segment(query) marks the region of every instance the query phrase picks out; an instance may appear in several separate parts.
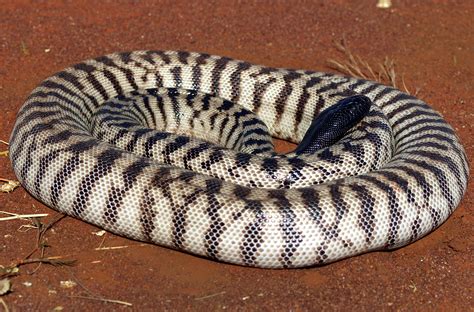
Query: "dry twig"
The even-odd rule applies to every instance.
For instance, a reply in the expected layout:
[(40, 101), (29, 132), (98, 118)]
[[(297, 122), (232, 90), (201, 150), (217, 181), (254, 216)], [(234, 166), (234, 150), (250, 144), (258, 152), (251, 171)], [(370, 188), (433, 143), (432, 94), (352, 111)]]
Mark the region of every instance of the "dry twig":
[[(58, 260), (57, 261), (58, 257), (53, 257), (45, 258), (45, 249), (50, 246), (45, 242), (44, 237), (46, 232), (54, 225), (61, 220), (67, 216), (59, 213), (54, 216), (52, 220), (46, 224), (41, 223), (41, 221), (37, 218), (32, 218), (32, 220), (37, 229), (37, 237), (36, 248), (32, 250), (28, 256), (24, 259), (22, 264), (33, 263), (38, 263), (38, 266), (31, 272), (29, 274), (35, 273), (40, 267), (44, 263), (53, 265), (57, 266), (64, 265), (71, 265), (75, 263), (75, 260)], [(40, 257), (31, 261), (30, 257), (39, 251)]]
[[(44, 239), (45, 233), (55, 224), (66, 216), (62, 214), (57, 214), (53, 219), (53, 220), (46, 224), (41, 223), (37, 215), (29, 215), (29, 217), (37, 229), (36, 246), (23, 260), (20, 260), (6, 268), (0, 267), (0, 278), (13, 276), (18, 274), (20, 266), (29, 264), (38, 263), (38, 266), (31, 272), (29, 274), (35, 273), (43, 263), (55, 266), (69, 266), (74, 264), (77, 260), (69, 259), (61, 259), (63, 258), (58, 256), (52, 257), (45, 257), (45, 250), (48, 246)], [(36, 252), (40, 252), (40, 256), (36, 258), (31, 258)], [(22, 215), (15, 215), (16, 218), (22, 217)]]
[[(74, 264), (77, 260), (69, 259), (62, 259), (62, 257), (45, 257), (45, 248), (48, 246), (44, 238), (45, 234), (52, 226), (65, 217), (65, 215), (57, 214), (53, 219), (53, 220), (46, 224), (41, 223), (40, 218), (48, 214), (37, 214), (21, 215), (0, 211), (2, 213), (9, 214), (11, 217), (0, 218), (0, 220), (26, 218), (30, 219), (34, 224), (37, 229), (36, 248), (31, 252), (22, 260), (18, 261), (14, 264), (7, 267), (0, 266), (0, 281), (3, 281), (3, 285), (7, 287), (4, 293), (8, 293), (10, 290), (10, 282), (9, 278), (19, 274), (19, 267), (27, 264), (38, 263), (38, 266), (31, 272), (29, 274), (35, 273), (43, 263), (55, 266), (69, 266)], [(2, 299), (1, 303), (4, 310), (8, 311), (8, 307)], [(32, 255), (39, 251), (41, 257), (35, 258), (31, 258)]]
[(33, 258), (21, 260), (17, 265), (18, 266), (34, 263), (42, 263), (49, 264), (55, 266), (70, 266), (75, 264), (77, 260), (73, 259), (61, 259), (61, 257), (47, 257), (45, 258)]

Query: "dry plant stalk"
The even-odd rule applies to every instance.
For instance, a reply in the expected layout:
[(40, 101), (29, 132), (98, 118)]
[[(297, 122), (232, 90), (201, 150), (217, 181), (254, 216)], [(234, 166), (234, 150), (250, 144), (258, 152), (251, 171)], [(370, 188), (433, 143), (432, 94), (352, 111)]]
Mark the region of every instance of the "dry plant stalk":
[(4, 211), (0, 211), (1, 214), (6, 214), (10, 216), (6, 217), (0, 217), (0, 221), (7, 221), (21, 219), (37, 218), (44, 217), (48, 216), (48, 214), (19, 214), (11, 213)]
[(6, 312), (10, 312), (10, 311), (5, 301), (1, 298), (0, 299), (0, 303), (3, 308), (4, 311)]
[[(336, 49), (344, 54), (346, 59), (345, 61), (340, 61), (332, 59), (328, 59), (329, 67), (342, 73), (343, 74), (359, 78), (376, 81), (381, 83), (390, 85), (397, 89), (398, 79), (395, 69), (395, 63), (393, 59), (386, 57), (383, 62), (378, 64), (378, 68), (374, 68), (366, 61), (359, 56), (353, 54), (351, 50), (347, 47), (345, 38), (343, 37), (339, 42), (335, 40)], [(406, 93), (411, 94), (405, 84), (403, 77), (401, 79), (402, 87)], [(417, 92), (414, 93), (415, 97)]]

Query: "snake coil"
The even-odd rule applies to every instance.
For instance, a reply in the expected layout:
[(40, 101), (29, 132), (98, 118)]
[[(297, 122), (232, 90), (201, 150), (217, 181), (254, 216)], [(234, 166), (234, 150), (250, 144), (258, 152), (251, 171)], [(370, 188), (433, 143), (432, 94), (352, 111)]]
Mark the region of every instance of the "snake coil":
[[(19, 111), (11, 137), (10, 151), (13, 168), (22, 185), (34, 196), (50, 207), (118, 234), (226, 262), (259, 267), (301, 267), (326, 263), (373, 250), (391, 249), (413, 242), (436, 228), (453, 212), (465, 192), (469, 172), (465, 152), (453, 130), (440, 115), (422, 101), (393, 88), (369, 81), (320, 72), (271, 68), (223, 57), (197, 53), (168, 51), (137, 51), (113, 54), (85, 61), (49, 77), (34, 90)], [(333, 145), (281, 155), (274, 154), (271, 136), (299, 143), (319, 114), (344, 99), (353, 96), (365, 96), (373, 102), (367, 115)], [(191, 139), (184, 133), (192, 133), (198, 139)]]

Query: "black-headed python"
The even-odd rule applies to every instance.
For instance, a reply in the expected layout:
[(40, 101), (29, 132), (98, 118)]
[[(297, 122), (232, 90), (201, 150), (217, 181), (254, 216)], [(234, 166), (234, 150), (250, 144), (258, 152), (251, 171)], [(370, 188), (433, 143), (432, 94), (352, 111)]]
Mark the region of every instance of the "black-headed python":
[[(47, 78), (31, 94), (20, 110), (11, 137), (10, 153), (14, 170), (23, 186), (34, 196), (52, 208), (126, 237), (169, 247), (221, 261), (256, 267), (281, 268), (312, 266), (374, 250), (392, 249), (413, 242), (439, 226), (453, 212), (466, 190), (468, 166), (464, 150), (453, 130), (440, 115), (422, 101), (399, 90), (370, 81), (320, 72), (263, 67), (228, 58), (197, 53), (169, 51), (136, 51), (108, 55), (83, 62)], [(300, 144), (294, 152), (278, 154), (273, 151), (272, 136)], [(366, 111), (349, 126), (338, 122), (359, 109)]]

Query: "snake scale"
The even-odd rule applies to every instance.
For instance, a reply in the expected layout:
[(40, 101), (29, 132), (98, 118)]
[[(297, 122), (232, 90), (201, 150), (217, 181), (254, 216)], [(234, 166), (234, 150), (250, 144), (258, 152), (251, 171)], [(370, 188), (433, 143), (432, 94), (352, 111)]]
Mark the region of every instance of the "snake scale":
[[(173, 51), (135, 51), (109, 55), (85, 61), (49, 77), (34, 90), (20, 109), (11, 137), (10, 152), (13, 168), (22, 185), (34, 196), (50, 207), (123, 236), (172, 248), (220, 261), (254, 267), (285, 268), (319, 265), (370, 251), (397, 248), (421, 238), (444, 222), (457, 206), (465, 192), (469, 171), (465, 153), (454, 131), (439, 114), (422, 101), (397, 89), (370, 81), (320, 72), (264, 67), (229, 58), (198, 53)], [(373, 103), (368, 115), (335, 144), (310, 154), (274, 154), (271, 136), (298, 143), (319, 112), (352, 95), (366, 95)]]

